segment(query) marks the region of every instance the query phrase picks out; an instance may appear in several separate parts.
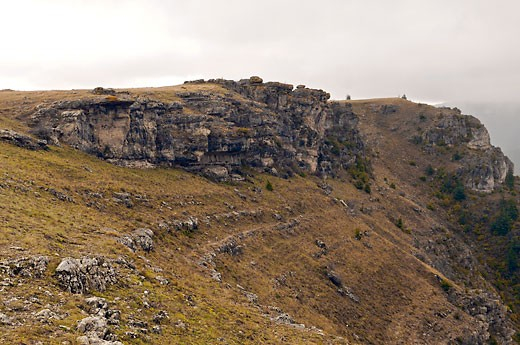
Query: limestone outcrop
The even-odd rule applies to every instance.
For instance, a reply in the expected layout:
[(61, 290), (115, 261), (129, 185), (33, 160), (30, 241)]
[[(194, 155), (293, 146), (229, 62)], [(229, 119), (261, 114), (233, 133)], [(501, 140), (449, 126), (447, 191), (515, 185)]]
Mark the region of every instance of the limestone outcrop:
[(49, 258), (45, 256), (33, 256), (31, 257), (26, 257), (14, 258), (0, 261), (0, 274), (4, 274), (12, 277), (17, 276), (28, 278), (38, 278), (42, 277), (47, 269), (49, 261)]
[(117, 272), (109, 261), (102, 257), (83, 257), (78, 259), (72, 258), (64, 258), (56, 268), (55, 274), (60, 286), (65, 290), (72, 293), (80, 294), (92, 291), (105, 291), (108, 286), (117, 282)]
[(460, 110), (445, 108), (441, 110), (438, 118), (434, 120), (433, 125), (428, 128), (423, 132), (422, 137), (423, 142), (428, 146), (444, 146), (453, 147), (460, 146), (469, 149), (469, 153), (460, 157), (460, 166), (458, 175), (463, 179), (465, 186), (473, 190), (483, 192), (490, 192), (503, 183), (508, 172), (513, 170), (513, 163), (502, 152), (500, 148), (491, 145), (489, 133), (480, 121), (475, 117), (461, 114)]
[[(182, 167), (189, 170), (206, 173), (218, 179), (225, 179), (245, 165), (254, 167), (284, 176), (299, 172), (318, 173), (333, 173), (335, 169), (352, 161), (353, 148), (360, 149), (362, 145), (355, 129), (355, 116), (348, 105), (341, 105), (328, 102), (329, 94), (321, 90), (308, 89), (302, 86), (294, 89), (292, 85), (270, 82), (265, 84), (257, 77), (236, 82), (227, 80), (196, 81), (218, 85), (225, 92), (188, 91), (176, 93), (180, 101), (167, 103), (141, 97), (135, 99), (125, 95), (73, 101), (60, 101), (39, 109), (32, 117), (32, 125), (36, 134), (54, 144), (66, 143), (86, 152), (126, 165), (130, 162), (160, 164)], [(340, 142), (355, 142), (348, 150), (332, 150), (331, 142), (326, 137), (340, 135)]]
[(32, 150), (42, 150), (40, 149), (47, 150), (48, 148), (46, 140), (37, 140), (31, 137), (17, 132), (12, 130), (6, 129), (2, 129), (4, 130), (0, 130), (0, 141), (8, 142), (13, 144), (17, 146)]
[[(216, 180), (228, 180), (236, 178), (244, 165), (284, 177), (299, 173), (307, 173), (333, 176), (361, 161), (366, 162), (365, 145), (358, 129), (358, 115), (354, 113), (350, 102), (329, 101), (330, 95), (324, 91), (275, 82), (264, 82), (259, 76), (237, 81), (223, 79), (199, 80), (186, 83), (213, 87), (216, 91), (188, 87), (173, 94), (178, 101), (168, 103), (144, 97), (133, 97), (128, 93), (109, 93), (96, 89), (94, 93), (105, 97), (55, 102), (47, 106), (41, 106), (32, 116), (33, 132), (50, 143), (57, 145), (65, 143), (123, 166), (147, 167), (155, 165), (174, 166), (201, 173)], [(474, 117), (462, 115), (458, 109), (441, 108), (438, 117), (431, 121), (418, 138), (426, 147), (463, 146), (473, 152), (461, 159), (459, 173), (467, 187), (477, 191), (490, 192), (504, 182), (505, 176), (513, 167), (511, 161), (497, 148), (492, 146), (486, 128)], [(380, 113), (388, 117), (400, 110), (398, 106), (390, 104), (381, 106)]]

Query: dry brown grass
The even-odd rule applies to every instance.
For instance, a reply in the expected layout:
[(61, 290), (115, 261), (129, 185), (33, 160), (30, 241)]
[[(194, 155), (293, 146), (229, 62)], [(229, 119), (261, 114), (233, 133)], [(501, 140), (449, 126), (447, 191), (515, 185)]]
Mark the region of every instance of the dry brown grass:
[[(51, 255), (54, 268), (62, 257), (97, 253), (113, 258), (123, 255), (135, 262), (138, 272), (130, 272), (122, 285), (114, 287), (101, 295), (114, 302), (126, 321), (131, 316), (149, 321), (157, 310), (167, 310), (171, 316), (161, 336), (150, 334), (140, 339), (125, 339), (125, 327), (116, 332), (129, 344), (207, 344), (222, 341), (229, 344), (317, 344), (364, 343), (380, 344), (415, 343), (438, 343), (439, 339), (464, 334), (473, 321), (449, 302), (434, 275), (441, 273), (415, 258), (414, 233), (438, 223), (445, 213), (425, 210), (430, 198), (429, 189), (418, 185), (418, 178), (430, 160), (405, 141), (416, 125), (418, 105), (399, 99), (349, 101), (361, 116), (361, 126), (373, 150), (374, 179), (372, 196), (353, 187), (348, 176), (327, 181), (334, 189), (329, 197), (317, 186), (319, 181), (316, 177), (281, 179), (256, 173), (250, 181), (236, 184), (218, 184), (180, 170), (163, 168), (142, 170), (118, 167), (67, 147), (54, 147), (48, 152), (32, 152), (0, 142), (0, 254), (0, 258), (21, 255), (13, 246), (24, 247), (26, 253)], [(6, 296), (27, 296), (37, 293), (43, 305), (49, 303), (70, 315), (48, 326), (28, 322), (23, 328), (9, 328), (0, 335), (0, 341), (11, 343), (22, 340), (27, 343), (53, 336), (51, 343), (75, 340), (74, 324), (84, 316), (79, 308), (82, 298), (60, 292), (50, 274), (37, 284), (45, 285), (52, 295), (43, 295), (30, 280), (7, 290)], [(4, 92), (0, 94), (0, 125), (22, 131), (27, 129), (22, 121), (38, 104), (82, 97), (97, 97), (85, 90), (39, 92)], [(188, 90), (224, 94), (230, 92), (212, 84), (188, 84), (174, 87), (127, 89), (131, 96), (147, 96), (166, 102), (179, 100), (177, 93)], [(132, 253), (116, 241), (118, 236), (140, 227), (149, 227), (156, 232), (156, 250), (150, 254)], [(222, 284), (212, 280), (208, 271), (199, 265), (200, 259), (226, 241), (234, 237), (243, 248), (240, 255), (218, 254), (214, 260), (223, 278)], [(192, 234), (160, 230), (159, 223), (189, 216), (196, 216), (201, 222), (200, 230)], [(276, 324), (262, 314), (269, 312), (269, 306), (277, 307), (291, 315), (297, 322), (322, 329), (325, 333)], [(395, 119), (377, 117), (370, 109), (388, 103), (400, 106), (399, 136), (394, 129)], [(360, 302), (339, 293), (325, 273), (334, 271)], [(133, 206), (129, 208), (113, 199), (118, 191), (133, 195)], [(243, 216), (238, 219), (231, 212), (242, 210), (261, 211), (257, 217)], [(57, 200), (48, 188), (52, 188), (73, 198), (74, 202)], [(142, 308), (143, 290), (151, 291), (152, 308)], [(159, 285), (153, 267), (164, 270), (159, 274), (172, 281), (170, 285)], [(242, 289), (258, 295), (258, 305), (249, 303)], [(395, 227), (393, 217), (403, 217), (407, 232)], [(316, 240), (325, 241), (328, 251), (320, 255)], [(38, 311), (41, 305), (28, 305), (27, 313)], [(70, 331), (54, 332), (59, 324), (69, 327)], [(265, 190), (267, 178), (273, 184), (273, 192)], [(174, 326), (178, 319), (188, 325), (185, 329)], [(395, 190), (388, 186), (393, 180), (398, 185)], [(340, 200), (348, 202), (352, 209), (345, 208)], [(430, 324), (436, 323), (436, 331), (431, 333)], [(412, 159), (417, 162), (414, 168), (407, 163)], [(436, 316), (440, 312), (448, 314), (443, 318)], [(260, 194), (252, 187), (263, 188)]]

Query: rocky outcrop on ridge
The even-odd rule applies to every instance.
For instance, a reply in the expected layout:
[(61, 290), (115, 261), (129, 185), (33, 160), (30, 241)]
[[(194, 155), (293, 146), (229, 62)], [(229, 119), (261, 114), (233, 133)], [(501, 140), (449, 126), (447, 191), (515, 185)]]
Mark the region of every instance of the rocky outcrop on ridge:
[(422, 137), (423, 142), (429, 147), (436, 146), (449, 146), (451, 147), (459, 145), (463, 146), (470, 150), (471, 154), (460, 157), (461, 168), (459, 170), (458, 175), (463, 177), (466, 187), (476, 191), (486, 192), (490, 192), (503, 183), (508, 172), (513, 170), (513, 163), (502, 153), (501, 149), (491, 145), (489, 133), (479, 120), (475, 117), (461, 114), (460, 110), (456, 109), (442, 108), (438, 118), (434, 120), (433, 125), (428, 128), (423, 132)]
[[(94, 93), (106, 97), (55, 102), (49, 106), (41, 106), (32, 117), (32, 125), (37, 135), (55, 145), (65, 143), (87, 152), (125, 166), (147, 167), (159, 164), (182, 167), (188, 170), (202, 173), (216, 180), (230, 180), (246, 165), (281, 176), (290, 176), (296, 173), (308, 173), (334, 176), (341, 170), (353, 166), (359, 157), (365, 158), (365, 145), (358, 131), (358, 115), (354, 113), (349, 102), (329, 101), (330, 95), (324, 91), (275, 82), (264, 82), (258, 76), (236, 82), (222, 79), (200, 80), (186, 83), (192, 84), (213, 85), (220, 91), (212, 92), (188, 88), (175, 94), (179, 101), (166, 103), (143, 97), (132, 97), (127, 93), (100, 92), (97, 88)], [(461, 167), (458, 174), (463, 177), (466, 187), (477, 191), (490, 192), (503, 182), (508, 171), (512, 170), (512, 163), (499, 149), (491, 145), (487, 130), (476, 118), (460, 114), (458, 109), (441, 108), (439, 114), (418, 137), (427, 148), (462, 145), (473, 152), (461, 160)], [(399, 111), (399, 106), (387, 105), (379, 109), (383, 115), (388, 116)]]
[[(50, 106), (40, 108), (33, 116), (34, 132), (56, 145), (63, 143), (69, 144), (79, 149), (122, 164), (137, 163), (165, 164), (205, 173), (218, 179), (227, 179), (232, 172), (239, 171), (242, 165), (256, 167), (282, 176), (300, 172), (317, 173), (332, 173), (340, 166), (348, 165), (363, 147), (354, 127), (356, 119), (349, 105), (328, 102), (329, 95), (325, 91), (278, 83), (262, 83), (258, 77), (237, 82), (225, 80), (211, 80), (207, 82), (221, 87), (225, 92), (186, 91), (177, 93), (179, 102), (165, 103), (141, 97), (137, 98), (110, 96), (102, 98), (55, 102)], [(347, 150), (338, 149), (336, 142), (350, 143)]]
[(490, 292), (479, 290), (473, 290), (462, 292), (451, 288), (448, 294), (450, 300), (462, 310), (473, 317), (478, 321), (480, 329), (476, 332), (467, 334), (461, 342), (463, 344), (482, 344), (490, 342), (490, 334), (494, 334), (495, 338), (504, 344), (512, 344), (511, 338), (515, 331), (510, 327), (507, 314), (507, 307), (503, 305), (498, 296)]

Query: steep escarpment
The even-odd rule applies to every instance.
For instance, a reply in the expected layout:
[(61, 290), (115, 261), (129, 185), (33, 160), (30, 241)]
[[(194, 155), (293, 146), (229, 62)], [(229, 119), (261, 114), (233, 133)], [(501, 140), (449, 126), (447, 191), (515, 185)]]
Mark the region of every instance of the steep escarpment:
[(0, 169), (0, 220), (4, 236), (0, 238), (0, 303), (1, 343), (19, 342), (130, 344), (154, 343), (305, 344), (512, 344), (519, 320), (514, 287), (518, 277), (518, 227), (515, 216), (519, 195), (509, 159), (489, 144), (489, 135), (475, 118), (461, 114), (455, 109), (439, 108), (398, 99), (331, 101), (324, 91), (252, 78), (236, 82), (220, 79), (190, 82), (174, 87), (150, 89), (43, 92), (33, 93), (9, 92), (0, 96), (0, 123), (9, 128), (0, 135), (2, 158)]
[[(338, 165), (348, 166), (363, 148), (355, 128), (355, 116), (348, 106), (327, 103), (329, 95), (321, 90), (313, 90), (300, 86), (294, 90), (292, 85), (277, 83), (263, 83), (258, 79), (252, 78), (238, 82), (222, 80), (212, 80), (207, 83), (219, 87), (219, 92), (199, 91), (183, 91), (175, 93), (179, 101), (166, 103), (146, 97), (133, 97), (127, 94), (113, 95), (103, 98), (56, 102), (37, 111), (32, 118), (36, 133), (54, 144), (65, 143), (87, 152), (125, 164), (136, 163), (162, 164), (185, 167), (193, 171), (201, 171), (223, 180), (242, 166), (265, 168), (275, 174), (287, 175), (297, 172), (332, 173)], [(330, 156), (327, 139), (331, 136), (343, 142), (347, 140), (353, 144), (340, 158)]]
[[(364, 156), (364, 146), (357, 127), (358, 118), (348, 102), (328, 102), (329, 95), (324, 91), (274, 82), (264, 83), (257, 77), (237, 82), (226, 80), (195, 81), (187, 84), (215, 85), (219, 92), (181, 90), (175, 93), (176, 101), (167, 103), (147, 97), (134, 97), (126, 93), (99, 98), (57, 102), (40, 108), (32, 117), (32, 125), (39, 136), (55, 144), (62, 142), (87, 152), (127, 165), (163, 164), (183, 167), (193, 171), (200, 171), (219, 179), (228, 179), (230, 174), (240, 172), (241, 166), (257, 167), (285, 176), (300, 172), (336, 175), (341, 168), (349, 169), (360, 156)], [(459, 110), (439, 108), (434, 115), (423, 119), (419, 125), (420, 130), (410, 140), (424, 145), (426, 151), (434, 153), (445, 147), (461, 146), (472, 152), (460, 157), (458, 174), (469, 189), (490, 192), (503, 183), (508, 171), (512, 170), (512, 163), (499, 149), (491, 145), (488, 132), (476, 118), (460, 114)], [(376, 111), (390, 118), (400, 108), (395, 105), (382, 105)]]
[(513, 163), (502, 152), (500, 148), (493, 147), (490, 142), (490, 137), (486, 128), (481, 124), (479, 120), (471, 116), (462, 115), (458, 109), (445, 109), (441, 108), (435, 120), (426, 128), (422, 131), (421, 138), (429, 151), (433, 151), (440, 146), (455, 147), (462, 147), (466, 149), (467, 154), (463, 155), (459, 154), (456, 158), (460, 163), (460, 167), (458, 173), (464, 180), (465, 185), (469, 188), (473, 190), (485, 192), (490, 192), (503, 183), (508, 172), (513, 171)]

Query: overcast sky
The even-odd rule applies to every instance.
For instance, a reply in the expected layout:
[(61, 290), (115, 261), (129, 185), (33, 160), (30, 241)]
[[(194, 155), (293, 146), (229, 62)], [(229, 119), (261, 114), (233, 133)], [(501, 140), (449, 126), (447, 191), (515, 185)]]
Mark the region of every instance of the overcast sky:
[(72, 88), (154, 86), (170, 85), (194, 78), (218, 78), (237, 79), (258, 75), (265, 79), (305, 85), (330, 91), (334, 99), (342, 99), (348, 93), (354, 98), (387, 97), (406, 93), (411, 99), (433, 102), (460, 100), (479, 100), (483, 97), (495, 100), (516, 100), (519, 94), (520, 68), (520, 1), (514, 0), (312, 0), (189, 0), (177, 1), (141, 0), (128, 1), (112, 0), (18, 0), (3, 1), (0, 13), (0, 29), (2, 40), (0, 55), (0, 88), (25, 89), (68, 89)]

